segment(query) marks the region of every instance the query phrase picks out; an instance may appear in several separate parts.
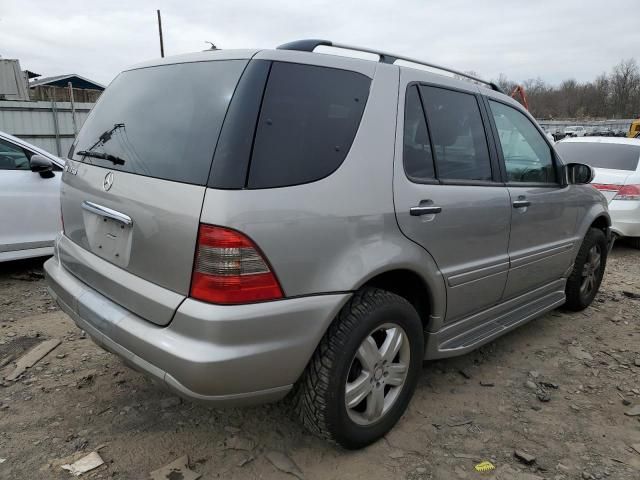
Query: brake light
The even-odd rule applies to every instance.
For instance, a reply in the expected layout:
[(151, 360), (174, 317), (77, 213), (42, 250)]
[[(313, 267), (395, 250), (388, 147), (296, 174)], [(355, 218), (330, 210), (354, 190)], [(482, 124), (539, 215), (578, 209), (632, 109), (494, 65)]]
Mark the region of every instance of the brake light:
[(610, 184), (593, 184), (592, 182), (591, 186), (592, 186), (600, 191), (614, 192), (618, 192), (622, 187), (622, 185)]
[(626, 185), (619, 188), (618, 192), (614, 198), (614, 200), (640, 200), (640, 185)]
[(221, 304), (243, 304), (283, 298), (282, 290), (266, 259), (253, 242), (240, 232), (226, 228), (203, 224), (199, 225), (198, 240), (190, 292), (190, 297), (207, 302)]

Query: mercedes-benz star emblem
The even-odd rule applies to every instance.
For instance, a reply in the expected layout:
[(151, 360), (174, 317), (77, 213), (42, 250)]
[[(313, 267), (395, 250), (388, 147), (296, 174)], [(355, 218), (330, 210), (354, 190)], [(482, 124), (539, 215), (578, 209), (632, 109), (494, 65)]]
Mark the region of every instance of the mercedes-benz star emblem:
[(114, 181), (114, 177), (113, 172), (108, 172), (105, 176), (104, 180), (103, 181), (103, 188), (105, 191), (109, 191), (112, 186)]

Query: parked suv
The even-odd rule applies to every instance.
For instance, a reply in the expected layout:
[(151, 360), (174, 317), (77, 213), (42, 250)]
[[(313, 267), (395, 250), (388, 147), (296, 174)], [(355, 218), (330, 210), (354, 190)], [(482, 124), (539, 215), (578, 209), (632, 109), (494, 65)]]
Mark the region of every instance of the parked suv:
[[(597, 292), (605, 269), (610, 221), (604, 196), (587, 184), (593, 175), (589, 166), (563, 163), (533, 117), (491, 83), (428, 63), (483, 85), (422, 70), (420, 62), (379, 52), (379, 62), (312, 52), (319, 45), (332, 46), (328, 41), (298, 41), (275, 50), (209, 51), (148, 62), (120, 73), (91, 112), (68, 156), (61, 192), (63, 232), (56, 241), (55, 256), (45, 264), (50, 290), (63, 310), (99, 344), (184, 397), (220, 406), (275, 401), (290, 393), (301, 421), (313, 432), (349, 448), (359, 448), (380, 438), (399, 420), (414, 391), (424, 360), (463, 354), (560, 305), (576, 310), (589, 306)], [(395, 65), (398, 58), (417, 68)]]

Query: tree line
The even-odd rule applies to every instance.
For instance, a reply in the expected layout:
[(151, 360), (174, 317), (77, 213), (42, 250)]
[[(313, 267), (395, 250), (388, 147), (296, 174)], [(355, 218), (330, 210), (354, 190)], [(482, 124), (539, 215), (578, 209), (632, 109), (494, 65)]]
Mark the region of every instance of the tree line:
[[(599, 119), (632, 118), (640, 117), (640, 68), (635, 58), (629, 58), (615, 65), (610, 73), (603, 73), (594, 80), (590, 82), (581, 83), (573, 79), (564, 80), (557, 86), (550, 85), (540, 78), (527, 80), (522, 83), (527, 95), (530, 110), (533, 116), (539, 119)], [(504, 74), (500, 74), (498, 80), (494, 81), (505, 93), (510, 94), (518, 84), (508, 79)]]

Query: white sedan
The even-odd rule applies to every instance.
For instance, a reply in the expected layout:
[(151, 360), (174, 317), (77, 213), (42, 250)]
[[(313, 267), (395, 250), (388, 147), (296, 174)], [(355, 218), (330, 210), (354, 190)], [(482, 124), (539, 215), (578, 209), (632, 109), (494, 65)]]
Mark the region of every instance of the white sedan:
[(578, 162), (587, 164), (594, 168), (595, 176), (592, 185), (603, 193), (607, 200), (612, 221), (612, 231), (618, 236), (627, 237), (633, 246), (640, 249), (640, 140), (636, 139), (609, 137), (583, 137), (566, 139), (555, 144), (556, 149), (566, 163)]
[(0, 262), (25, 258), (51, 255), (53, 251), (53, 244), (56, 234), (62, 229), (59, 203), (60, 182), (64, 165), (64, 160), (13, 136), (0, 131)]

